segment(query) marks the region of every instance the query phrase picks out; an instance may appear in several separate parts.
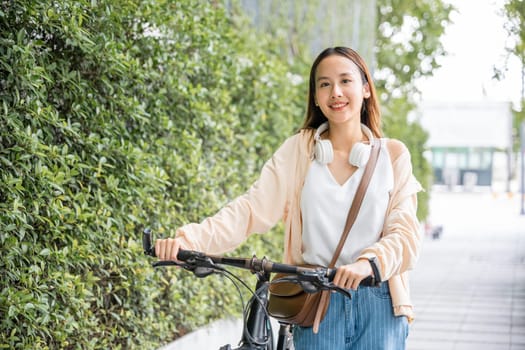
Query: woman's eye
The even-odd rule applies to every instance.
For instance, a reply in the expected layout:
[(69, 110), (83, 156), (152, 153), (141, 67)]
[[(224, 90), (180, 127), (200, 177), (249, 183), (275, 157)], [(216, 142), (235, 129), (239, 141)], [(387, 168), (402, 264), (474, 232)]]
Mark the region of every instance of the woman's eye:
[(351, 83), (351, 80), (349, 79), (344, 79), (341, 81), (345, 84)]
[(319, 87), (324, 87), (329, 86), (329, 83), (327, 82), (323, 82), (319, 84)]

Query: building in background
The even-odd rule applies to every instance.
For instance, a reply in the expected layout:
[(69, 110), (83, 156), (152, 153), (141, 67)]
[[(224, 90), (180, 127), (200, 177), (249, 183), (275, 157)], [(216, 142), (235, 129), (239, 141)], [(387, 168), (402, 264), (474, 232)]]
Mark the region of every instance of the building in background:
[(486, 186), (498, 190), (510, 192), (512, 168), (512, 117), (511, 102), (478, 101), (480, 102), (428, 102), (421, 105), (418, 111), (418, 118), (421, 124), (429, 134), (428, 146), (429, 152), (428, 157), (432, 164), (434, 175), (434, 184), (448, 185), (450, 189), (459, 186), (466, 190), (470, 190), (477, 186)]

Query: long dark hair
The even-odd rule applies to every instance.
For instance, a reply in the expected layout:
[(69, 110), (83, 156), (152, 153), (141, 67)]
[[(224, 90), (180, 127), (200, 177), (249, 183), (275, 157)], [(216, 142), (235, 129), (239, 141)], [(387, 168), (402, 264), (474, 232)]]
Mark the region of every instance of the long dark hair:
[(382, 137), (381, 126), (381, 118), (377, 96), (371, 75), (367, 66), (363, 59), (357, 52), (350, 48), (344, 47), (332, 47), (324, 50), (320, 53), (313, 63), (311, 69), (309, 79), (308, 105), (305, 120), (301, 129), (307, 129), (312, 128), (316, 129), (324, 122), (328, 120), (319, 108), (315, 104), (315, 94), (316, 90), (315, 81), (316, 70), (321, 61), (325, 58), (332, 55), (339, 55), (347, 58), (356, 64), (360, 71), (363, 84), (368, 83), (370, 91), (370, 97), (364, 99), (361, 110), (361, 122), (370, 128), (375, 137)]

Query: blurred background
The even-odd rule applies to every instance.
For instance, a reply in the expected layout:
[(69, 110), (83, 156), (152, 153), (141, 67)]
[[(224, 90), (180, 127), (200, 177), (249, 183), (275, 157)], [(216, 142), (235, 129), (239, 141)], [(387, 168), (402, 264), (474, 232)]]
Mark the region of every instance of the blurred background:
[[(305, 111), (308, 72), (313, 59), (324, 47), (342, 45), (356, 49), (370, 65), (381, 101), (384, 136), (401, 139), (411, 151), (415, 174), (427, 191), (420, 193), (418, 213), (424, 238), (420, 262), (412, 274), (412, 291), (418, 316), (409, 336), (409, 349), (525, 349), (525, 296), (524, 123), (525, 3), (520, 0), (212, 0), (64, 0), (60, 1), (0, 0), (0, 238), (2, 253), (0, 283), (0, 348), (25, 349), (190, 348), (211, 349), (240, 338), (241, 303), (237, 290), (220, 278), (197, 280), (184, 271), (153, 270), (141, 249), (141, 231), (150, 226), (158, 236), (171, 236), (182, 223), (200, 221), (246, 190), (275, 149), (301, 126)], [(282, 226), (266, 234), (254, 236), (231, 254), (267, 256), (279, 261), (282, 250)]]

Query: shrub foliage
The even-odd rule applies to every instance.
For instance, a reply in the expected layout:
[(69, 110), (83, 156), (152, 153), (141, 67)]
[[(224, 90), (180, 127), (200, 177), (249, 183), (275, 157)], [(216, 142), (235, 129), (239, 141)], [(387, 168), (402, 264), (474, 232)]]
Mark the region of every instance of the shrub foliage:
[[(150, 226), (161, 235), (172, 235), (179, 224), (202, 219), (245, 189), (278, 144), (292, 132), (302, 118), (302, 90), (289, 84), (289, 66), (270, 50), (266, 38), (239, 29), (216, 2), (140, 0), (63, 0), (50, 3), (38, 0), (0, 1), (0, 240), (2, 252), (0, 282), (0, 348), (21, 349), (86, 349), (153, 348), (224, 312), (240, 312), (236, 292), (220, 279), (195, 280), (185, 272), (153, 271), (141, 251), (140, 236), (143, 227)], [(277, 251), (280, 241), (269, 239), (255, 241), (241, 252), (265, 254)]]

